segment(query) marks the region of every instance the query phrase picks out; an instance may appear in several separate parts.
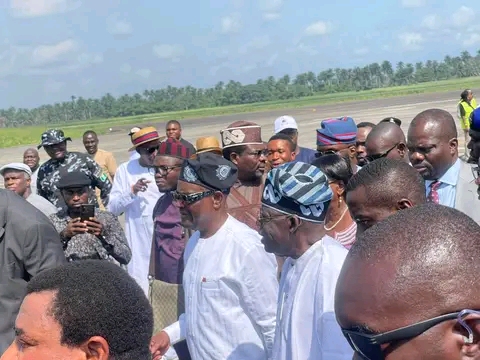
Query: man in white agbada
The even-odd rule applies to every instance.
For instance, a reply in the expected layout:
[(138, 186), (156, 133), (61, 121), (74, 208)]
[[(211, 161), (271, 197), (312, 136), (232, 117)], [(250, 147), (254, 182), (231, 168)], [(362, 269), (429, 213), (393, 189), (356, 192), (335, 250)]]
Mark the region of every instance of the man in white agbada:
[(153, 209), (158, 200), (163, 194), (159, 192), (155, 183), (154, 172), (150, 170), (159, 147), (161, 138), (154, 127), (146, 127), (132, 134), (133, 147), (129, 151), (135, 150), (139, 155), (139, 159), (134, 159), (120, 165), (117, 170), (112, 188), (107, 210), (117, 215), (125, 213), (125, 232), (128, 243), (132, 251), (132, 257), (130, 262), (127, 266), (128, 272), (137, 282), (148, 296), (148, 273), (153, 232), (153, 222), (152, 217)]
[(276, 300), (278, 293), (276, 261), (274, 256), (266, 253), (260, 241), (261, 237), (257, 232), (229, 215), (226, 208), (226, 198), (231, 187), (237, 179), (237, 169), (234, 164), (220, 156), (212, 153), (201, 153), (194, 159), (186, 160), (183, 165), (174, 197), (182, 217), (182, 225), (197, 230), (188, 241), (184, 255), (185, 263), (183, 282), (185, 297), (185, 313), (180, 316), (179, 321), (168, 327), (153, 337), (151, 347), (154, 360), (160, 359), (170, 345), (185, 338), (192, 359), (219, 360), (263, 360), (270, 359), (275, 327)]
[(348, 251), (339, 243), (327, 235), (324, 226), (324, 220), (332, 195), (326, 176), (317, 167), (301, 162), (284, 164), (270, 171), (267, 176), (263, 196), (259, 221), (262, 240), (266, 251), (286, 258), (281, 274), (274, 345), (272, 355), (273, 360), (351, 360), (353, 354), (336, 321), (334, 311), (334, 299), (336, 282)]

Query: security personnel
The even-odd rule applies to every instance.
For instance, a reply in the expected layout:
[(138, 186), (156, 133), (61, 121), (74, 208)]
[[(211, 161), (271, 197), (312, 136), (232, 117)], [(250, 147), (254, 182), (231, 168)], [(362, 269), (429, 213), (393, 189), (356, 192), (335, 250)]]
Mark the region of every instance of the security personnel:
[(466, 89), (460, 94), (461, 98), (457, 106), (457, 115), (460, 121), (462, 129), (464, 134), (465, 144), (465, 158), (469, 157), (468, 156), (467, 151), (467, 145), (469, 141), (470, 117), (472, 113), (477, 107), (477, 103), (473, 96), (472, 90)]

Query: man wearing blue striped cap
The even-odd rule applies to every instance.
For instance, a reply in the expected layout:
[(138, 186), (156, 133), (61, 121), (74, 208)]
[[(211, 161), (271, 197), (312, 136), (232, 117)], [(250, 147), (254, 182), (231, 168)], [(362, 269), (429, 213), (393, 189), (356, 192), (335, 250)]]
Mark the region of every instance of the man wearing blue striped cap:
[(317, 359), (315, 360), (351, 360), (353, 352), (344, 338), (336, 321), (334, 311), (334, 298), (336, 282), (348, 251), (332, 238), (327, 235), (324, 226), (324, 220), (332, 195), (327, 178), (319, 168), (302, 162), (284, 164), (268, 172), (262, 199), (262, 205), (259, 220), (260, 233), (266, 251), (281, 256), (287, 257), (281, 275), (277, 311), (275, 338), (271, 359), (293, 360)]

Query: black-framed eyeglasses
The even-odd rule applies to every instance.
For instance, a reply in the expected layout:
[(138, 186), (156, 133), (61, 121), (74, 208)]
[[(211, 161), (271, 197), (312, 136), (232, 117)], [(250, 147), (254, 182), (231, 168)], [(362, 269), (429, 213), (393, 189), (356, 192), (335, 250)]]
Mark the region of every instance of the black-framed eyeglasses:
[(139, 148), (137, 149), (141, 151), (140, 152), (147, 154), (152, 154), (157, 151), (158, 151), (159, 147), (159, 145), (155, 146), (146, 148)]
[(387, 150), (381, 153), (367, 156), (365, 158), (367, 162), (372, 162), (381, 158), (383, 158), (387, 156), (391, 151), (398, 147), (399, 143), (396, 144)]
[(182, 165), (176, 165), (172, 166), (153, 166), (149, 167), (149, 171), (152, 175), (159, 174), (162, 176), (166, 176), (172, 171), (177, 168), (181, 168)]
[(284, 217), (289, 217), (293, 215), (285, 214), (280, 214), (282, 215), (266, 216), (262, 216), (260, 215), (257, 220), (257, 225), (260, 229), (268, 223), (276, 219)]
[(211, 196), (217, 191), (213, 190), (206, 190), (208, 191), (193, 193), (186, 194), (184, 193), (180, 193), (176, 191), (172, 192), (172, 196), (174, 201), (180, 202), (184, 204), (185, 205), (190, 205), (203, 199), (209, 196)]
[(266, 157), (268, 156), (268, 150), (266, 149), (261, 150), (249, 152), (244, 153), (247, 155), (253, 156), (257, 158), (259, 158), (263, 156)]
[(465, 309), (460, 311), (446, 314), (423, 321), (394, 330), (379, 334), (368, 334), (361, 332), (342, 329), (343, 334), (354, 351), (365, 360), (384, 360), (385, 357), (381, 345), (415, 338), (431, 328), (445, 321), (456, 319), (461, 326), (464, 327), (469, 334), (469, 340), (473, 342), (473, 332), (463, 319), (464, 316), (471, 314), (480, 314), (480, 311)]
[(319, 158), (326, 155), (333, 155), (338, 154), (338, 151), (332, 150), (319, 151), (317, 150), (316, 154), (315, 152), (315, 157), (318, 158)]

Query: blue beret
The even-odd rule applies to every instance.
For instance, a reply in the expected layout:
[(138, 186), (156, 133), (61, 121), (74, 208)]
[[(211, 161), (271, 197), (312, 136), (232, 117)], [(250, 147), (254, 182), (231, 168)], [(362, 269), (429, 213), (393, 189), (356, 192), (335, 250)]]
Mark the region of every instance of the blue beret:
[(321, 127), (317, 131), (317, 146), (323, 146), (341, 144), (348, 144), (348, 145), (356, 143), (357, 129), (355, 121), (350, 117), (342, 117), (340, 118), (334, 118), (328, 119), (321, 121)]
[(314, 222), (323, 222), (330, 202), (333, 195), (326, 176), (320, 169), (315, 166), (301, 162), (287, 163), (273, 169), (268, 173), (262, 198), (262, 204), (283, 213), (295, 215), (306, 220)]

